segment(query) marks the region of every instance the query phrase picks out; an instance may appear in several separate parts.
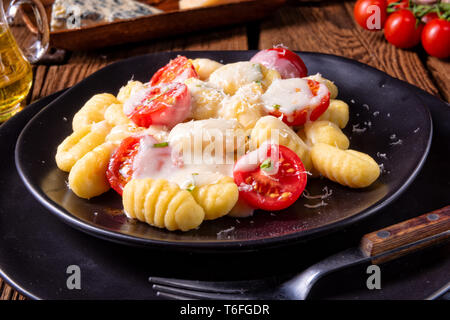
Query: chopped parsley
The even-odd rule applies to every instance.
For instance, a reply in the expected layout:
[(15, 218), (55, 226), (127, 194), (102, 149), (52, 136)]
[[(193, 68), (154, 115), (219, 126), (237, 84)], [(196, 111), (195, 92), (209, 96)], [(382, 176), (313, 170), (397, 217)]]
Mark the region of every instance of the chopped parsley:
[(261, 169), (267, 171), (269, 171), (271, 169), (272, 165), (271, 159), (269, 158), (267, 159), (261, 163), (260, 168)]
[(281, 108), (282, 107), (278, 104), (274, 104), (273, 107), (276, 111), (277, 110)]
[(161, 142), (163, 143), (159, 143), (153, 144), (153, 148), (161, 148), (166, 147), (170, 144), (167, 142)]

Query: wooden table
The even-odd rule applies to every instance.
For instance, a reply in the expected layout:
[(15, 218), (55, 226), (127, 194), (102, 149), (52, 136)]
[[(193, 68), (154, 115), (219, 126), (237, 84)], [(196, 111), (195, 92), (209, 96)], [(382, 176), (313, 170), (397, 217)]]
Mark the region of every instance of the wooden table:
[[(34, 67), (34, 83), (28, 102), (32, 102), (77, 83), (97, 70), (113, 62), (129, 57), (157, 51), (188, 50), (239, 50), (268, 48), (278, 44), (283, 44), (293, 50), (329, 53), (355, 59), (384, 71), (390, 75), (413, 84), (446, 101), (450, 101), (450, 62), (427, 56), (423, 49), (403, 50), (397, 49), (386, 42), (381, 32), (368, 32), (356, 25), (352, 15), (354, 1), (324, 1), (326, 2), (304, 4), (283, 8), (263, 21), (250, 23), (244, 26), (237, 26), (177, 37), (104, 49), (93, 52), (76, 52), (63, 54), (60, 58)], [(0, 300), (26, 299), (0, 279)], [(20, 43), (29, 36), (24, 27), (15, 27), (14, 32)]]

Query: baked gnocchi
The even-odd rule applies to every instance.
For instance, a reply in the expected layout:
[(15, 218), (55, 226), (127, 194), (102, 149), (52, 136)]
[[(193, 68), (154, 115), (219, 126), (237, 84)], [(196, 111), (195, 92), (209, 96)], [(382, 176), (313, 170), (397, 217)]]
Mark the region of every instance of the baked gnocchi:
[(172, 231), (188, 231), (199, 227), (204, 220), (214, 220), (225, 216), (242, 217), (252, 215), (254, 210), (278, 211), (290, 207), (302, 194), (309, 176), (322, 176), (349, 188), (365, 188), (375, 182), (380, 174), (379, 165), (369, 155), (350, 149), (350, 139), (342, 132), (349, 120), (349, 105), (338, 99), (338, 88), (334, 83), (318, 74), (307, 76), (307, 69), (300, 57), (286, 49), (275, 48), (261, 51), (252, 60), (225, 64), (204, 58), (191, 59), (179, 56), (157, 71), (147, 84), (132, 79), (122, 87), (116, 95), (105, 93), (94, 95), (75, 115), (72, 122), (73, 132), (61, 142), (56, 151), (55, 160), (61, 170), (68, 172), (68, 186), (78, 197), (89, 199), (100, 195), (112, 188), (121, 195), (125, 215), (129, 218)]

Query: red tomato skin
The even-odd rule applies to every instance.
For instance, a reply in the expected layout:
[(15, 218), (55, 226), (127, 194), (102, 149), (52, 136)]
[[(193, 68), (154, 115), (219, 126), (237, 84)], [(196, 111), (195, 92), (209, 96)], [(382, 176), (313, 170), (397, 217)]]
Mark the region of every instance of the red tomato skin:
[(416, 28), (416, 19), (412, 12), (406, 9), (402, 9), (391, 14), (388, 18), (386, 22), (384, 32), (386, 40), (390, 43), (397, 47), (406, 49), (407, 48), (411, 48), (417, 45), (420, 41), (421, 35), (423, 29), (423, 25), (421, 22)]
[[(144, 105), (136, 107), (134, 111), (127, 116), (138, 126), (147, 128), (151, 125), (164, 125), (170, 128), (183, 121), (189, 116), (191, 108), (191, 97), (188, 89), (186, 85), (179, 83), (174, 83), (166, 85), (171, 88), (161, 96), (154, 99)], [(152, 88), (151, 92), (144, 100), (151, 98), (153, 96), (158, 96), (165, 87), (164, 85)]]
[(274, 69), (278, 71), (283, 79), (293, 78), (297, 78), (306, 77), (308, 72), (306, 66), (301, 58), (295, 53), (287, 49), (279, 47), (276, 47), (260, 51), (252, 57), (250, 61), (259, 63), (263, 64), (266, 68)]
[[(280, 158), (282, 157), (293, 163), (294, 163), (296, 170), (301, 173), (294, 179), (296, 185), (292, 186), (293, 181), (289, 180), (290, 185), (287, 186), (288, 183), (283, 183), (282, 186), (287, 187), (285, 191), (289, 190), (293, 194), (288, 199), (281, 201), (283, 200), (274, 199), (270, 197), (266, 197), (254, 191), (239, 190), (239, 197), (241, 198), (251, 207), (268, 211), (278, 211), (286, 208), (293, 204), (300, 196), (306, 186), (307, 180), (307, 176), (303, 164), (297, 154), (287, 147), (277, 145), (280, 154)], [(242, 172), (236, 170), (236, 163), (233, 172), (235, 183), (239, 186), (246, 183), (246, 178), (248, 178), (250, 174), (257, 174), (260, 169), (258, 164), (258, 168), (251, 172)], [(268, 148), (268, 152), (267, 154), (269, 157), (271, 148)], [(295, 187), (295, 189), (290, 188)]]
[(387, 2), (388, 6), (393, 3), (401, 2), (393, 7), (396, 9), (405, 9), (409, 7), (409, 0), (400, 0), (402, 1), (396, 0), (387, 0)]
[(194, 78), (198, 78), (195, 68), (190, 60), (183, 56), (179, 56), (172, 60), (166, 65), (158, 70), (153, 76), (150, 81), (150, 86), (155, 86), (164, 83), (178, 82), (183, 83), (186, 79), (194, 77)]
[(450, 22), (442, 19), (434, 19), (426, 24), (423, 30), (422, 35), (422, 44), (425, 50), (428, 54), (438, 58), (444, 59), (450, 56)]
[(139, 146), (140, 141), (141, 137), (133, 137), (133, 136), (124, 139), (111, 157), (106, 174), (108, 180), (110, 185), (118, 194), (122, 195), (123, 189), (128, 181), (130, 180), (132, 173), (131, 168), (129, 174), (126, 178), (119, 172), (123, 163), (126, 162), (131, 166), (135, 155)]
[(425, 24), (425, 25), (429, 22), (435, 19), (437, 19), (439, 18), (437, 13), (435, 12), (432, 12), (428, 13), (421, 18), (421, 22)]
[[(357, 23), (363, 28), (370, 31), (378, 31), (382, 29), (385, 24), (387, 17), (387, 4), (386, 0), (358, 0), (355, 5), (354, 10), (354, 17)], [(367, 22), (368, 18), (372, 16), (375, 13), (372, 11), (368, 11), (370, 6), (378, 6), (380, 9), (380, 28), (372, 28), (374, 29), (368, 27)]]
[[(286, 123), (287, 125), (292, 126), (299, 126), (305, 124), (308, 120), (307, 118), (310, 107), (309, 107), (302, 110), (294, 112), (294, 114), (288, 116), (276, 110), (269, 112), (269, 114), (274, 116), (278, 118), (282, 116), (282, 121)], [(315, 121), (328, 109), (330, 102), (330, 91), (321, 100), (321, 101), (318, 105), (314, 107), (310, 114), (309, 121)], [(312, 80), (308, 79), (308, 85), (311, 87), (317, 86), (319, 82)], [(314, 92), (314, 88), (312, 91)]]

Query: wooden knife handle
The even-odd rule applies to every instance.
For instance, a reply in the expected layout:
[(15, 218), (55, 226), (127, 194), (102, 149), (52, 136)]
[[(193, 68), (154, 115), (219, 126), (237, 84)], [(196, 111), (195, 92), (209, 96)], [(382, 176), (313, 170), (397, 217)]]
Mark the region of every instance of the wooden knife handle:
[(372, 258), (372, 263), (376, 264), (385, 262), (396, 258), (416, 250), (447, 240), (450, 236), (450, 205), (420, 216), (388, 227), (368, 234), (364, 235), (361, 241), (360, 248), (364, 255)]

